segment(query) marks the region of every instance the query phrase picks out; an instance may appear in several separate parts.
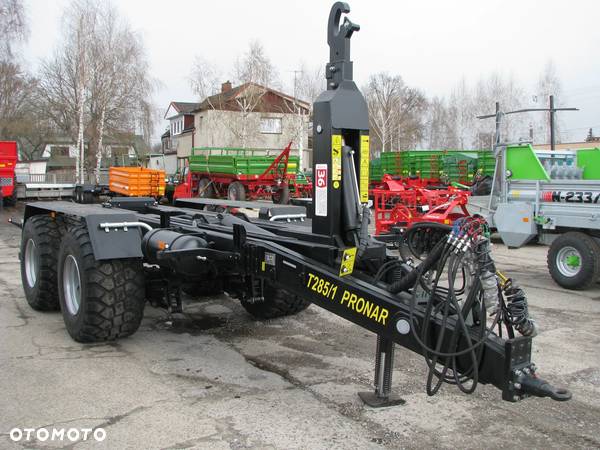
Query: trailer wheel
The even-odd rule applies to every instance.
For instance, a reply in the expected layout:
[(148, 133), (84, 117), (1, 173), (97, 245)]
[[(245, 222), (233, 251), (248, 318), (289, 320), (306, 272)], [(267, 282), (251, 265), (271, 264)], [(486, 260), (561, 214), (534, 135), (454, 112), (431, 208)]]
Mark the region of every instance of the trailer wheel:
[(203, 198), (215, 198), (216, 196), (215, 190), (214, 186), (212, 182), (209, 178), (205, 177), (200, 180), (198, 189), (199, 193), (198, 197)]
[(6, 197), (3, 198), (3, 201), (6, 206), (13, 207), (17, 204), (16, 189), (10, 196)]
[(236, 201), (245, 201), (246, 197), (245, 187), (241, 182), (235, 181), (229, 185), (228, 190), (228, 196), (229, 200)]
[(288, 204), (289, 202), (290, 197), (289, 186), (288, 184), (283, 184), (278, 190), (273, 193), (272, 198), (273, 203), (280, 204)]
[(29, 218), (26, 222), (23, 229), (20, 250), (21, 277), (26, 299), (31, 308), (38, 311), (54, 311), (59, 310), (59, 300), (57, 288), (57, 255), (61, 237), (58, 221), (48, 215), (40, 215)]
[(89, 191), (85, 191), (84, 193), (83, 191), (82, 203), (87, 204), (91, 204), (95, 202), (94, 194), (93, 193)]
[(83, 191), (81, 186), (76, 186), (74, 189), (74, 191), (73, 200), (77, 203), (83, 203)]
[(85, 227), (80, 225), (71, 228), (62, 241), (58, 256), (58, 285), (60, 305), (67, 331), (76, 342), (100, 342), (128, 336), (132, 334), (139, 328), (143, 315), (145, 296), (145, 287), (142, 260), (135, 258), (97, 261), (94, 257), (89, 235)]
[(310, 302), (295, 295), (266, 281), (265, 280), (263, 292), (264, 301), (250, 302), (242, 299), (241, 304), (248, 313), (259, 319), (271, 319), (286, 316), (293, 315), (306, 309), (310, 304)]
[(553, 241), (548, 252), (547, 261), (550, 274), (556, 283), (565, 288), (569, 289), (582, 290), (590, 287), (600, 276), (600, 246), (594, 238), (582, 232), (569, 232), (560, 236)]

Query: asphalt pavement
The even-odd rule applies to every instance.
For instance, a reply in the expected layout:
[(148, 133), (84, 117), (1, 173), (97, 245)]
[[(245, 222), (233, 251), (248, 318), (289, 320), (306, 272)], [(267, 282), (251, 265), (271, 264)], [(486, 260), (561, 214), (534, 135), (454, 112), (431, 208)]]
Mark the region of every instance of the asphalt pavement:
[[(600, 448), (600, 286), (584, 292), (569, 292), (555, 285), (546, 271), (545, 247), (530, 246), (514, 251), (496, 243), (493, 253), (499, 268), (514, 277), (527, 292), (531, 312), (542, 330), (534, 342), (533, 357), (542, 375), (556, 384), (566, 386), (573, 391), (573, 400), (561, 404), (547, 399), (531, 399), (518, 403), (502, 402), (500, 390), (481, 385), (474, 395), (464, 395), (452, 386), (444, 386), (439, 394), (429, 398), (425, 392), (426, 365), (422, 357), (397, 347), (393, 387), (406, 401), (406, 405), (383, 409), (364, 407), (356, 393), (371, 389), (375, 336), (315, 306), (295, 316), (261, 323), (249, 316), (237, 302), (224, 295), (197, 300), (185, 298), (186, 315), (173, 319), (160, 310), (147, 306), (141, 329), (132, 337), (108, 344), (84, 345), (72, 341), (64, 329), (61, 313), (40, 313), (28, 308), (21, 285), (18, 256), (20, 229), (6, 223), (8, 216), (20, 217), (22, 210), (6, 208), (0, 217), (0, 448), (104, 448), (108, 449), (253, 448), (300, 449), (375, 448)], [(39, 429), (77, 431), (79, 439), (45, 439)], [(33, 429), (32, 439), (15, 441), (16, 430)], [(102, 441), (82, 432), (87, 429), (105, 431)]]

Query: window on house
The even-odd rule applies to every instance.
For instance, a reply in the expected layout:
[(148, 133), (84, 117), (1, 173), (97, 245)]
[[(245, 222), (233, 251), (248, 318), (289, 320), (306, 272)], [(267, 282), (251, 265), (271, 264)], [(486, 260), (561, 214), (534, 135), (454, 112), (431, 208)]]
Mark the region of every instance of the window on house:
[(54, 157), (69, 157), (69, 147), (55, 146), (57, 147), (52, 147), (51, 154)]
[(260, 125), (260, 132), (264, 134), (282, 134), (282, 118), (268, 118), (262, 117)]

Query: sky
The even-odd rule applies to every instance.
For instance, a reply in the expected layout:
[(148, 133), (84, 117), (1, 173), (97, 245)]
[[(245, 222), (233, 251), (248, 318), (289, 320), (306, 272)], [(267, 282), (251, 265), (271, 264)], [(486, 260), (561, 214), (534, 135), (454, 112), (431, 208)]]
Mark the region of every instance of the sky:
[[(581, 108), (579, 112), (561, 112), (562, 142), (583, 140), (591, 126), (600, 135), (600, 29), (600, 2), (596, 0), (389, 0), (350, 0), (350, 19), (362, 27), (352, 38), (352, 59), (354, 63), (354, 78), (360, 87), (370, 74), (382, 71), (401, 75), (408, 85), (419, 88), (428, 96), (447, 96), (463, 76), (472, 83), (495, 72), (514, 77), (533, 97), (535, 84), (547, 62), (551, 60), (555, 65), (563, 86), (562, 105)], [(224, 81), (230, 77), (233, 62), (244, 53), (250, 41), (259, 40), (279, 72), (281, 83), (290, 93), (294, 74), (303, 62), (311, 67), (324, 66), (328, 59), (326, 25), (332, 2), (319, 0), (167, 0), (115, 0), (114, 4), (144, 41), (151, 66), (151, 75), (161, 83), (153, 99), (164, 115), (170, 101), (197, 101), (189, 86), (189, 75), (196, 54), (222, 68)], [(41, 59), (49, 57), (60, 41), (62, 13), (69, 4), (69, 0), (25, 0), (31, 31), (23, 56), (35, 69)], [(158, 137), (168, 123), (160, 120), (155, 133)]]

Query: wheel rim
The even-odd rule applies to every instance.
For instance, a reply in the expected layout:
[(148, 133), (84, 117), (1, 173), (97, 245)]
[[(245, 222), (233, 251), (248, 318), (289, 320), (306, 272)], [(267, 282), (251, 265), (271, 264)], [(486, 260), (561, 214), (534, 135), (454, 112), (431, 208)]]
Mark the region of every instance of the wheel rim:
[(560, 249), (556, 257), (557, 268), (561, 274), (567, 277), (572, 277), (576, 275), (580, 272), (582, 266), (581, 261), (581, 255), (579, 251), (573, 247), (567, 246)]
[(36, 245), (33, 239), (29, 239), (26, 244), (24, 257), (25, 261), (25, 273), (27, 282), (30, 288), (33, 288), (35, 285), (37, 280), (38, 266), (38, 254)]
[(81, 302), (81, 283), (79, 270), (77, 262), (74, 256), (68, 255), (65, 260), (63, 268), (63, 287), (65, 302), (67, 309), (71, 315), (76, 315), (79, 310)]

